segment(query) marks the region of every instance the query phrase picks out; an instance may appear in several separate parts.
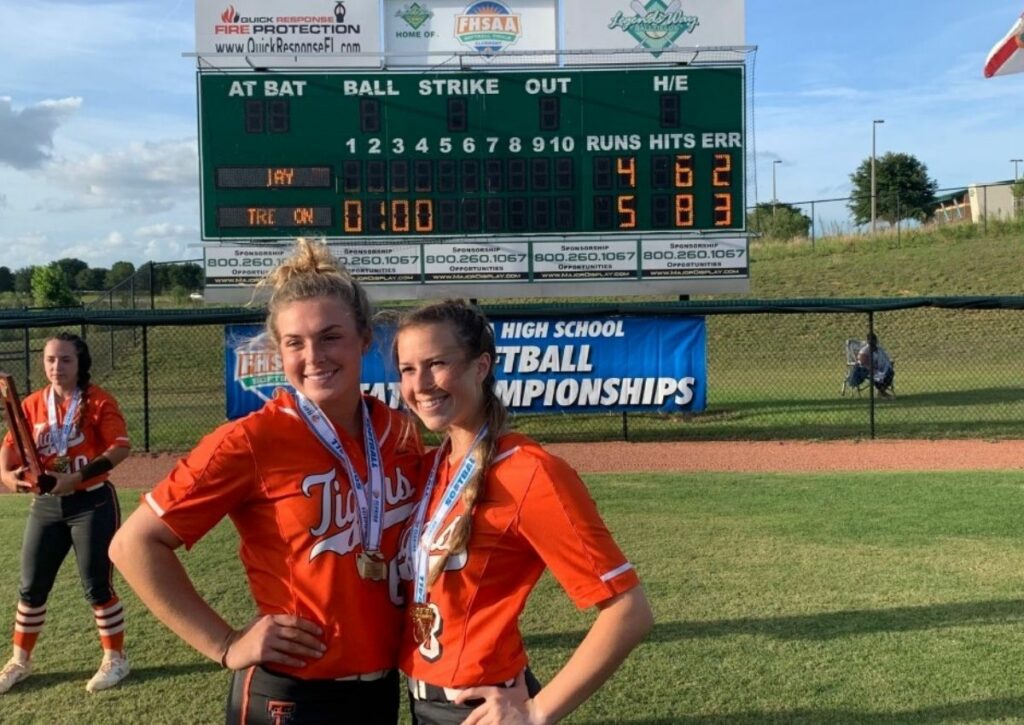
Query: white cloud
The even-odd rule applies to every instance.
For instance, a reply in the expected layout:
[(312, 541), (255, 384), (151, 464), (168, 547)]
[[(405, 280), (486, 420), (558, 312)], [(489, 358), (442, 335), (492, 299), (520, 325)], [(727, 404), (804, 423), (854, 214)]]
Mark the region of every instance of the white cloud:
[(116, 261), (131, 261), (138, 266), (149, 260), (160, 261), (200, 258), (202, 253), (190, 247), (195, 245), (198, 234), (182, 227), (183, 233), (178, 237), (156, 238), (135, 232), (129, 236), (118, 230), (113, 230), (94, 238), (84, 238), (69, 242), (39, 232), (13, 237), (0, 237), (0, 249), (4, 250), (0, 258), (0, 264), (14, 270), (33, 265), (47, 264), (56, 259), (67, 257), (81, 259), (93, 267), (109, 267)]
[(10, 237), (0, 237), (0, 247), (4, 250), (0, 260), (0, 264), (13, 270), (32, 265), (45, 264), (57, 259), (59, 255), (52, 254), (49, 240), (45, 234), (36, 232)]
[(80, 159), (62, 160), (46, 167), (45, 172), (49, 184), (67, 189), (71, 196), (49, 197), (39, 203), (38, 209), (50, 213), (60, 213), (102, 209), (108, 209), (127, 214), (142, 215), (172, 210), (182, 201), (190, 200), (196, 193), (197, 143), (193, 140), (173, 140), (169, 141), (134, 143), (126, 148), (105, 153), (92, 154)]
[(184, 225), (164, 222), (158, 224), (140, 227), (133, 232), (134, 237), (140, 239), (150, 239), (150, 240), (180, 237), (188, 235), (197, 236), (197, 229), (190, 229)]
[(0, 164), (6, 164), (17, 169), (38, 168), (51, 158), (55, 131), (81, 106), (82, 99), (77, 97), (43, 101), (19, 110), (14, 108), (11, 97), (0, 97)]

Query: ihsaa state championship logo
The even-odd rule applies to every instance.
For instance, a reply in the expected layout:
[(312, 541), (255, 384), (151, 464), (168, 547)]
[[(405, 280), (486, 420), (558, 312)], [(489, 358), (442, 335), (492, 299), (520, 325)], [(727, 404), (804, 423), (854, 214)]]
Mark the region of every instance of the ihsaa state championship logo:
[(455, 22), (455, 38), (461, 43), (486, 56), (491, 56), (504, 50), (519, 40), (522, 34), (521, 15), (512, 13), (508, 6), (500, 2), (490, 1), (470, 3), (463, 13), (456, 15)]
[(252, 393), (265, 401), (270, 400), (276, 388), (288, 385), (283, 370), (280, 354), (272, 350), (266, 333), (264, 332), (236, 346), (234, 353), (234, 382), (245, 391)]
[(630, 6), (635, 14), (627, 15), (620, 10), (612, 19), (608, 27), (612, 29), (619, 28), (630, 35), (656, 57), (673, 45), (683, 33), (692, 33), (699, 25), (699, 17), (686, 15), (681, 6), (680, 0), (648, 0), (646, 4), (638, 0), (633, 0)]

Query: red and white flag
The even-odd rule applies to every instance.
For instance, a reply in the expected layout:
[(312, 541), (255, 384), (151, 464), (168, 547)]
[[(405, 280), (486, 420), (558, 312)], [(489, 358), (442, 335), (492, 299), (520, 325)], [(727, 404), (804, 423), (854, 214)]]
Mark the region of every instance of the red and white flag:
[(988, 55), (984, 68), (984, 76), (988, 78), (998, 75), (1005, 75), (1018, 72), (1024, 72), (1024, 14), (1021, 15), (1004, 38), (995, 45)]

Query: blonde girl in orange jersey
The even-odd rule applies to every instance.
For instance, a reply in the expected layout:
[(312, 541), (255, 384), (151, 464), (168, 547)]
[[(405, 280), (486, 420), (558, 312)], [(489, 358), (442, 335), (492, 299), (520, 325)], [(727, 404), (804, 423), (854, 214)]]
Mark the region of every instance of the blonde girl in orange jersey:
[[(401, 668), (408, 677), (414, 723), (421, 725), (558, 722), (594, 693), (649, 631), (654, 620), (635, 571), (613, 541), (577, 473), (528, 437), (505, 430), (506, 410), (493, 391), (496, 353), (493, 331), (482, 313), (462, 301), (446, 301), (410, 312), (399, 321), (394, 346), (404, 400), (429, 430), (446, 433), (445, 443), (434, 453), (425, 456), (423, 498), (407, 525), (400, 572), (411, 579), (409, 613), (402, 643)], [(517, 621), (528, 595), (546, 566), (579, 608), (598, 607), (595, 623), (567, 663), (543, 689), (530, 674)]]
[[(347, 723), (391, 725), (397, 721), (399, 691), (396, 663), (404, 613), (395, 558), (402, 525), (412, 511), (422, 449), (407, 416), (360, 392), (361, 359), (371, 340), (371, 312), (364, 290), (332, 258), (323, 244), (299, 240), (295, 254), (271, 274), (267, 329), (294, 393), (281, 390), (260, 411), (222, 426), (201, 441), (150, 494), (127, 521), (110, 549), (116, 566), (156, 616), (194, 648), (233, 672), (226, 722), (279, 724)], [(240, 554), (258, 611), (257, 618), (240, 629), (227, 622), (196, 592), (174, 550), (184, 544), (188, 549), (225, 516), (230, 516), (241, 538)]]

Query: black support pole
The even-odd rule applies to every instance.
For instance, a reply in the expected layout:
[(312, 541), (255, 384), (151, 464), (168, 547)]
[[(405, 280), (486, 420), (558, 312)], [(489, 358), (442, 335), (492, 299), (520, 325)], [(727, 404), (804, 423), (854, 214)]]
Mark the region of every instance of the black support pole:
[(148, 347), (148, 327), (143, 324), (142, 329), (143, 387), (143, 413), (144, 435), (144, 449), (146, 453), (150, 452), (150, 412), (149, 389), (149, 370)]
[(30, 329), (27, 325), (24, 329), (23, 341), (24, 345), (24, 362), (25, 384), (24, 391), (26, 396), (31, 390), (31, 356)]
[[(874, 383), (875, 375), (874, 352), (870, 347), (869, 343), (869, 415), (870, 421), (869, 425), (870, 431), (870, 439), (874, 440), (876, 436), (875, 405), (875, 387)], [(869, 337), (874, 334), (873, 315), (873, 311), (868, 313), (868, 325)]]

